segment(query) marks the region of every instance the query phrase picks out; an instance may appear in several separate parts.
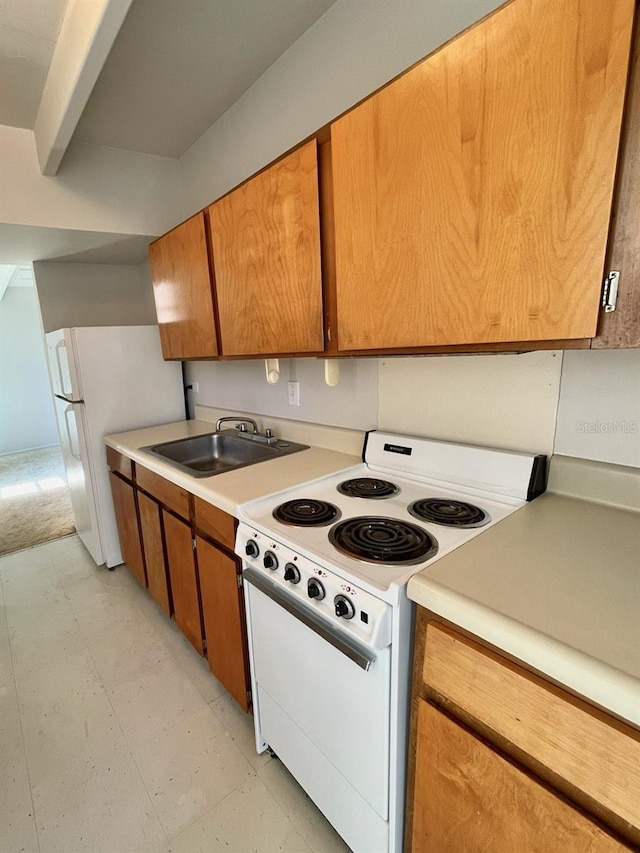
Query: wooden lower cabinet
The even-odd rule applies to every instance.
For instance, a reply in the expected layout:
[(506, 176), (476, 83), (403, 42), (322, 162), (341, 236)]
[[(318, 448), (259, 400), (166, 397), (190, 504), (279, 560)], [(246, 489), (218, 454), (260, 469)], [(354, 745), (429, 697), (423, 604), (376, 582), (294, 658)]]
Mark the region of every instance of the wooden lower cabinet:
[(409, 751), (405, 853), (618, 853), (640, 849), (640, 733), (630, 725), (621, 722), (475, 638), (442, 623), (424, 609), (418, 608), (415, 638), (412, 711)]
[(199, 654), (203, 655), (203, 632), (200, 609), (197, 573), (194, 555), (191, 525), (162, 509), (162, 515), (165, 537), (168, 574), (170, 579), (175, 622)]
[(167, 615), (173, 617), (178, 627), (200, 655), (206, 654), (211, 672), (245, 711), (249, 710), (251, 702), (249, 664), (242, 590), (238, 582), (242, 566), (233, 552), (237, 522), (233, 516), (197, 497), (163, 477), (109, 448), (107, 454), (117, 521), (123, 556), (132, 571)]
[(135, 492), (132, 484), (123, 479), (112, 471), (109, 473), (115, 513), (123, 560), (143, 586), (147, 586), (144, 563), (138, 523), (138, 517)]
[(417, 746), (413, 832), (413, 853), (548, 853), (555, 850), (564, 853), (622, 853), (631, 849), (620, 843), (595, 823), (435, 707), (421, 700), (418, 709)]
[(228, 556), (222, 551), (197, 535), (196, 546), (205, 632), (207, 640), (207, 652), (209, 667), (212, 673), (226, 688), (240, 706), (246, 711), (249, 707), (248, 696), (249, 677), (245, 637), (243, 603), (240, 589), (238, 585), (239, 565), (237, 560)]
[(138, 503), (140, 519), (140, 526), (144, 551), (149, 593), (164, 611), (167, 615), (171, 616), (171, 609), (164, 554), (161, 515), (161, 508), (156, 502), (143, 493), (138, 491)]

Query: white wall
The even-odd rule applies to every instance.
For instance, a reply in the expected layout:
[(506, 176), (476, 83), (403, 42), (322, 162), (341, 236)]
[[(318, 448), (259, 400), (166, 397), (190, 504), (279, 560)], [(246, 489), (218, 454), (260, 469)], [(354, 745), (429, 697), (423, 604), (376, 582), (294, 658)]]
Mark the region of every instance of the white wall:
[(555, 444), (556, 452), (564, 455), (640, 467), (640, 350), (590, 351), (570, 351), (565, 353), (563, 362)]
[[(377, 421), (378, 395), (376, 359), (340, 359), (340, 382), (333, 388), (324, 383), (324, 362), (320, 359), (307, 359), (280, 360), (281, 378), (275, 386), (266, 382), (264, 360), (250, 360), (223, 362), (187, 362), (187, 382), (198, 382), (199, 390), (192, 400), (199, 405), (307, 422), (363, 430), (375, 428)], [(300, 382), (300, 407), (294, 407), (288, 403), (288, 380)]]
[(40, 325), (35, 291), (34, 287), (9, 287), (0, 302), (0, 454), (59, 444)]
[(555, 418), (559, 389), (562, 353), (550, 351), (518, 354), (383, 359), (380, 364), (379, 389), (379, 428), (397, 432), (522, 451), (551, 454), (553, 449)]
[[(377, 428), (396, 432), (531, 452), (551, 454), (553, 450), (555, 419), (559, 393), (562, 352), (547, 351), (532, 353), (503, 355), (340, 359), (340, 383), (332, 389), (324, 384), (323, 361), (313, 359), (281, 361), (281, 381), (273, 387), (266, 384), (263, 361), (221, 362), (192, 362), (187, 365), (188, 382), (198, 381), (198, 394), (193, 399), (196, 404), (229, 410), (362, 430)], [(301, 407), (293, 407), (288, 404), (287, 383), (290, 378), (300, 381)]]
[(33, 131), (0, 125), (0, 174), (2, 186), (0, 197), (0, 223), (124, 234), (159, 235), (167, 231), (183, 218), (179, 164), (173, 159), (76, 142), (70, 145), (61, 168), (55, 178), (43, 176), (40, 172)]
[(48, 332), (60, 328), (78, 326), (140, 325), (155, 324), (157, 320), (148, 264), (133, 265), (80, 264), (43, 261), (33, 265), (44, 331)]
[(180, 159), (185, 197), (185, 210), (188, 215), (207, 205), (397, 75), (457, 33), (500, 5), (502, 0), (354, 0), (339, 0), (284, 53), (259, 79)]

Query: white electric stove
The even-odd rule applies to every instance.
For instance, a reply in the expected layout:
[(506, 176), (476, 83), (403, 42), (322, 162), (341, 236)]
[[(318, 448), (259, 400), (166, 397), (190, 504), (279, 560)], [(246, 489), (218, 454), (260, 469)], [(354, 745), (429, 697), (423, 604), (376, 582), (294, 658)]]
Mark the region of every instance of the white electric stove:
[(248, 628), (257, 750), (272, 748), (356, 853), (400, 853), (402, 842), (413, 606), (405, 594), (408, 577), (491, 527), (545, 490), (546, 457), (374, 432), (366, 434), (362, 464), (241, 506), (236, 551), (242, 558)]

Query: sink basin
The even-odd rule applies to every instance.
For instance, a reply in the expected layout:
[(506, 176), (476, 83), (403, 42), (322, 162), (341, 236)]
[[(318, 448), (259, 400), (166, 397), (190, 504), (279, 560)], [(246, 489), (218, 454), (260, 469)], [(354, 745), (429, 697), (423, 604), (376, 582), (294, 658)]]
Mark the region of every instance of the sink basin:
[(230, 430), (225, 430), (144, 447), (141, 450), (195, 477), (206, 477), (225, 472), (308, 449), (307, 445), (278, 440), (271, 444), (261, 443), (252, 439), (239, 437)]

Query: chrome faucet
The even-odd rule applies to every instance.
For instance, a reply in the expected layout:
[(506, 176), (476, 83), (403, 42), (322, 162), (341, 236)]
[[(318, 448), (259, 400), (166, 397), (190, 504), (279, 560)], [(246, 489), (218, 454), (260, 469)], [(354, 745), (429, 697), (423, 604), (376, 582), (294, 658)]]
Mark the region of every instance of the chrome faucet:
[[(221, 425), (227, 422), (233, 422), (238, 437), (245, 438), (254, 441), (270, 445), (277, 444), (278, 440), (273, 434), (271, 429), (266, 428), (264, 434), (259, 432), (257, 424), (254, 420), (249, 418), (229, 417), (221, 417), (216, 422), (216, 432), (220, 431)], [(247, 429), (249, 425), (251, 429)], [(279, 446), (283, 446), (281, 442)]]
[(259, 434), (257, 423), (253, 419), (233, 417), (221, 417), (216, 422), (216, 431), (220, 430), (222, 424), (228, 422), (234, 422), (236, 430), (240, 432), (248, 432), (247, 425), (251, 425), (253, 434)]

